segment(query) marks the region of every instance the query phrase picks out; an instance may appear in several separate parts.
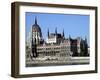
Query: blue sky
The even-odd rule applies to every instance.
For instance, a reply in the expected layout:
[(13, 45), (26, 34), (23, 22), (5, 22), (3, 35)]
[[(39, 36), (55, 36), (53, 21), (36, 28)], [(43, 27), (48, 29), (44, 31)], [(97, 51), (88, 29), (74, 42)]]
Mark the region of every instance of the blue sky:
[(39, 25), (42, 31), (43, 38), (46, 39), (47, 35), (47, 31), (49, 27), (49, 32), (53, 33), (55, 32), (55, 28), (57, 28), (57, 32), (59, 33), (63, 33), (62, 32), (64, 28), (65, 36), (67, 39), (69, 36), (69, 34), (72, 38), (81, 37), (84, 39), (86, 35), (86, 37), (89, 45), (89, 15), (84, 15), (68, 14), (58, 14), (44, 13), (40, 13), (26, 12), (25, 19), (26, 17), (25, 21), (26, 19), (26, 38), (31, 29), (33, 24), (34, 24), (35, 20), (35, 17), (37, 17), (37, 22)]

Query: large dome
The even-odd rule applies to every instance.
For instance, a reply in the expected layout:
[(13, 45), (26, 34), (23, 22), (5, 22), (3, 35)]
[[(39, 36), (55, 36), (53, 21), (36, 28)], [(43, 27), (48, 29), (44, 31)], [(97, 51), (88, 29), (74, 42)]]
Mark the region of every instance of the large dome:
[(39, 32), (40, 34), (41, 37), (42, 35), (41, 28), (40, 27), (37, 23), (37, 19), (35, 19), (35, 24), (32, 25), (32, 32)]
[(33, 32), (41, 32), (41, 29), (38, 24), (34, 24), (32, 27)]

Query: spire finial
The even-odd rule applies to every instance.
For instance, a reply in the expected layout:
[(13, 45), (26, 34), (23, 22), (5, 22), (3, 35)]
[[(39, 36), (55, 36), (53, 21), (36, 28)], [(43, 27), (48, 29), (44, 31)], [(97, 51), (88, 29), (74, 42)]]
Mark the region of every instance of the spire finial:
[(87, 43), (87, 39), (85, 35), (85, 40)]
[(63, 34), (62, 32), (63, 38), (65, 36), (64, 33), (64, 28), (63, 30)]
[(71, 36), (69, 34), (69, 39), (71, 39)]
[(55, 33), (57, 36), (57, 26), (55, 29)]
[(35, 23), (37, 26), (37, 17), (35, 15)]
[(48, 29), (48, 38), (49, 36), (49, 27)]

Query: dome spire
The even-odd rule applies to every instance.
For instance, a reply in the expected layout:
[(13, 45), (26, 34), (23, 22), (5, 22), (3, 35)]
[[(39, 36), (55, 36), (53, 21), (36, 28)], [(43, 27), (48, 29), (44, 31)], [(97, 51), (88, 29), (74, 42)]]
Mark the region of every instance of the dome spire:
[(35, 25), (37, 25), (37, 17), (35, 17)]

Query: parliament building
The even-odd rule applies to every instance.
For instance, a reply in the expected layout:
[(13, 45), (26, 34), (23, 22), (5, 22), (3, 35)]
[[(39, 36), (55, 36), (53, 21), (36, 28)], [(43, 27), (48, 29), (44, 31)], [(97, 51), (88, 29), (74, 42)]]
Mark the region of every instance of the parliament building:
[(30, 54), (32, 58), (36, 58), (47, 59), (65, 59), (63, 58), (78, 56), (76, 57), (80, 56), (79, 57), (81, 56), (86, 57), (84, 56), (89, 56), (88, 47), (87, 41), (86, 37), (85, 39), (83, 39), (79, 37), (75, 38), (76, 39), (71, 38), (71, 37), (70, 35), (67, 39), (65, 36), (64, 31), (63, 29), (62, 33), (58, 33), (57, 30), (57, 28), (56, 28), (54, 33), (50, 33), (48, 28), (47, 33), (47, 39), (45, 40), (43, 39), (43, 35), (41, 29), (41, 28), (37, 22), (37, 20), (35, 17), (35, 22), (32, 26), (31, 33), (31, 38), (29, 42), (30, 43), (26, 42), (27, 45), (26, 46), (27, 49), (26, 49), (28, 53), (27, 52), (27, 56), (30, 56)]

